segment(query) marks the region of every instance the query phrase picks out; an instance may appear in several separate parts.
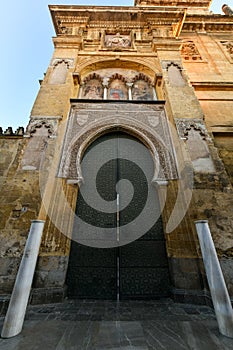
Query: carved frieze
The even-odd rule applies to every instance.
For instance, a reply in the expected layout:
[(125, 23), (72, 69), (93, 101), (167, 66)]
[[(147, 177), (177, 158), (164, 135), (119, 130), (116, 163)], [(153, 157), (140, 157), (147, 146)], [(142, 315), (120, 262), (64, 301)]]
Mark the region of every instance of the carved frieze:
[(169, 127), (163, 104), (159, 105), (136, 104), (130, 103), (125, 104), (113, 103), (88, 103), (78, 102), (73, 104), (71, 109), (60, 163), (58, 171), (58, 176), (71, 180), (82, 181), (81, 162), (83, 154), (90, 143), (100, 135), (107, 132), (121, 130), (131, 134), (137, 137), (149, 147), (153, 155), (154, 161), (157, 166), (156, 179), (172, 179), (177, 178), (177, 171), (173, 147), (170, 135)]
[(82, 34), (82, 29), (86, 27), (87, 23), (88, 23), (89, 17), (83, 16), (58, 16), (57, 18), (57, 22), (56, 27), (57, 25), (57, 30), (58, 34), (63, 35), (68, 35), (77, 34), (77, 30), (81, 32), (79, 33)]
[[(158, 6), (171, 6), (171, 1), (169, 0), (135, 0), (135, 6)], [(210, 0), (193, 0), (191, 1), (186, 1), (188, 7), (195, 7), (208, 8), (210, 3)], [(173, 1), (173, 6), (178, 6), (183, 5), (184, 1), (180, 0)]]

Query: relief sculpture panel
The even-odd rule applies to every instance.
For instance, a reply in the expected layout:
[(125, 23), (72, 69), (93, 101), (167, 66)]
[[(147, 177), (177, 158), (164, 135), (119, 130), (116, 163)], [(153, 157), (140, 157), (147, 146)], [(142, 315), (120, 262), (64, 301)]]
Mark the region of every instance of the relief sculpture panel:
[(105, 36), (105, 47), (108, 48), (130, 48), (131, 46), (131, 42), (130, 35), (122, 35), (118, 32), (119, 33), (108, 35), (107, 33)]

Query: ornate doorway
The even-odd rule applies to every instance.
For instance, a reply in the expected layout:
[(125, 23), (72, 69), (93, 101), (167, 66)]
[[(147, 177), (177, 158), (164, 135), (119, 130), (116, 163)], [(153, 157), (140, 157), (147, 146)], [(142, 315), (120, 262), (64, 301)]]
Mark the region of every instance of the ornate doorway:
[(95, 140), (87, 149), (83, 158), (82, 171), (84, 181), (77, 199), (76, 214), (77, 219), (74, 225), (68, 270), (67, 275), (68, 296), (72, 298), (113, 299), (140, 299), (164, 297), (168, 296), (170, 292), (170, 283), (167, 257), (158, 197), (155, 188), (151, 182), (154, 172), (154, 164), (149, 150), (137, 139), (123, 132), (113, 132), (104, 135)]

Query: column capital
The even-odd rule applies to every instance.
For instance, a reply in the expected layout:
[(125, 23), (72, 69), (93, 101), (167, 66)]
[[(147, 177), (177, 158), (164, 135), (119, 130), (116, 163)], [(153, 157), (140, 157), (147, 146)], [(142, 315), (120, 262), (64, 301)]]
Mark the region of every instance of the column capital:
[(108, 88), (109, 82), (109, 78), (108, 77), (104, 77), (102, 83), (102, 85), (106, 88)]

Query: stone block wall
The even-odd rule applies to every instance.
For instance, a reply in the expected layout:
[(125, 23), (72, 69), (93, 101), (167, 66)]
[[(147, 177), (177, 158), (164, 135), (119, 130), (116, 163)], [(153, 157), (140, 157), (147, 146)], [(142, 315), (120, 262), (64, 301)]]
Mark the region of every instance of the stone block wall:
[(24, 150), (27, 147), (28, 139), (21, 136), (0, 135), (1, 161), (0, 189), (1, 193), (0, 214), (0, 238), (1, 242), (0, 251), (0, 257), (1, 261), (0, 270), (0, 294), (7, 294), (11, 292), (18, 267), (23, 251), (30, 226), (31, 220), (37, 218), (39, 212), (41, 200), (40, 196), (38, 172), (34, 171), (28, 172), (21, 169), (20, 164)]
[[(85, 77), (98, 70), (109, 69), (133, 70), (147, 75), (156, 87), (159, 98), (166, 100), (165, 106), (167, 118), (173, 129), (172, 136), (178, 163), (178, 172), (181, 179), (183, 170), (192, 176), (193, 184), (184, 183), (192, 189), (192, 197), (189, 204), (184, 194), (186, 187), (180, 187), (178, 179), (169, 179), (167, 186), (167, 201), (162, 215), (174, 294), (178, 300), (193, 301), (195, 292), (203, 301), (202, 292), (208, 289), (193, 220), (208, 219), (216, 248), (218, 253), (231, 297), (233, 292), (232, 268), (233, 264), (232, 213), (233, 148), (232, 139), (233, 132), (232, 21), (230, 17), (212, 16), (205, 12), (188, 13), (185, 18), (182, 11), (174, 10), (159, 14), (153, 8), (144, 10), (131, 7), (127, 10), (114, 8), (114, 22), (110, 17), (110, 12), (91, 8), (83, 12), (82, 8), (73, 6), (69, 9), (52, 6), (51, 10), (57, 36), (53, 39), (55, 50), (32, 110), (30, 121), (25, 134), (20, 130), (14, 134), (10, 128), (4, 134), (0, 128), (0, 188), (1, 192), (0, 215), (0, 295), (10, 294), (32, 219), (40, 218), (46, 221), (40, 253), (33, 284), (34, 290), (31, 301), (35, 303), (62, 299), (65, 294), (65, 279), (70, 247), (69, 236), (72, 230), (72, 215), (70, 210), (75, 208), (78, 190), (77, 182), (69, 183), (68, 179), (58, 179), (57, 173), (65, 142), (67, 121), (70, 117), (72, 108), (70, 98), (77, 98)], [(130, 42), (126, 47), (106, 48), (106, 38), (116, 38), (119, 29)], [(85, 111), (81, 124), (86, 130), (82, 142), (87, 143), (91, 127), (101, 119), (94, 110), (92, 114), (93, 119), (88, 119)], [(174, 206), (178, 203), (177, 212), (187, 206), (183, 220), (170, 231), (166, 231), (170, 218), (175, 221)], [(118, 114), (117, 121), (113, 119), (112, 124), (124, 129), (126, 123), (119, 108), (115, 107)], [(76, 155), (73, 160), (74, 172), (78, 171)], [(137, 122), (141, 123), (145, 116), (141, 113)], [(131, 121), (134, 128), (137, 119), (133, 116)], [(71, 128), (76, 135), (80, 129)], [(176, 142), (179, 138), (180, 155)]]

